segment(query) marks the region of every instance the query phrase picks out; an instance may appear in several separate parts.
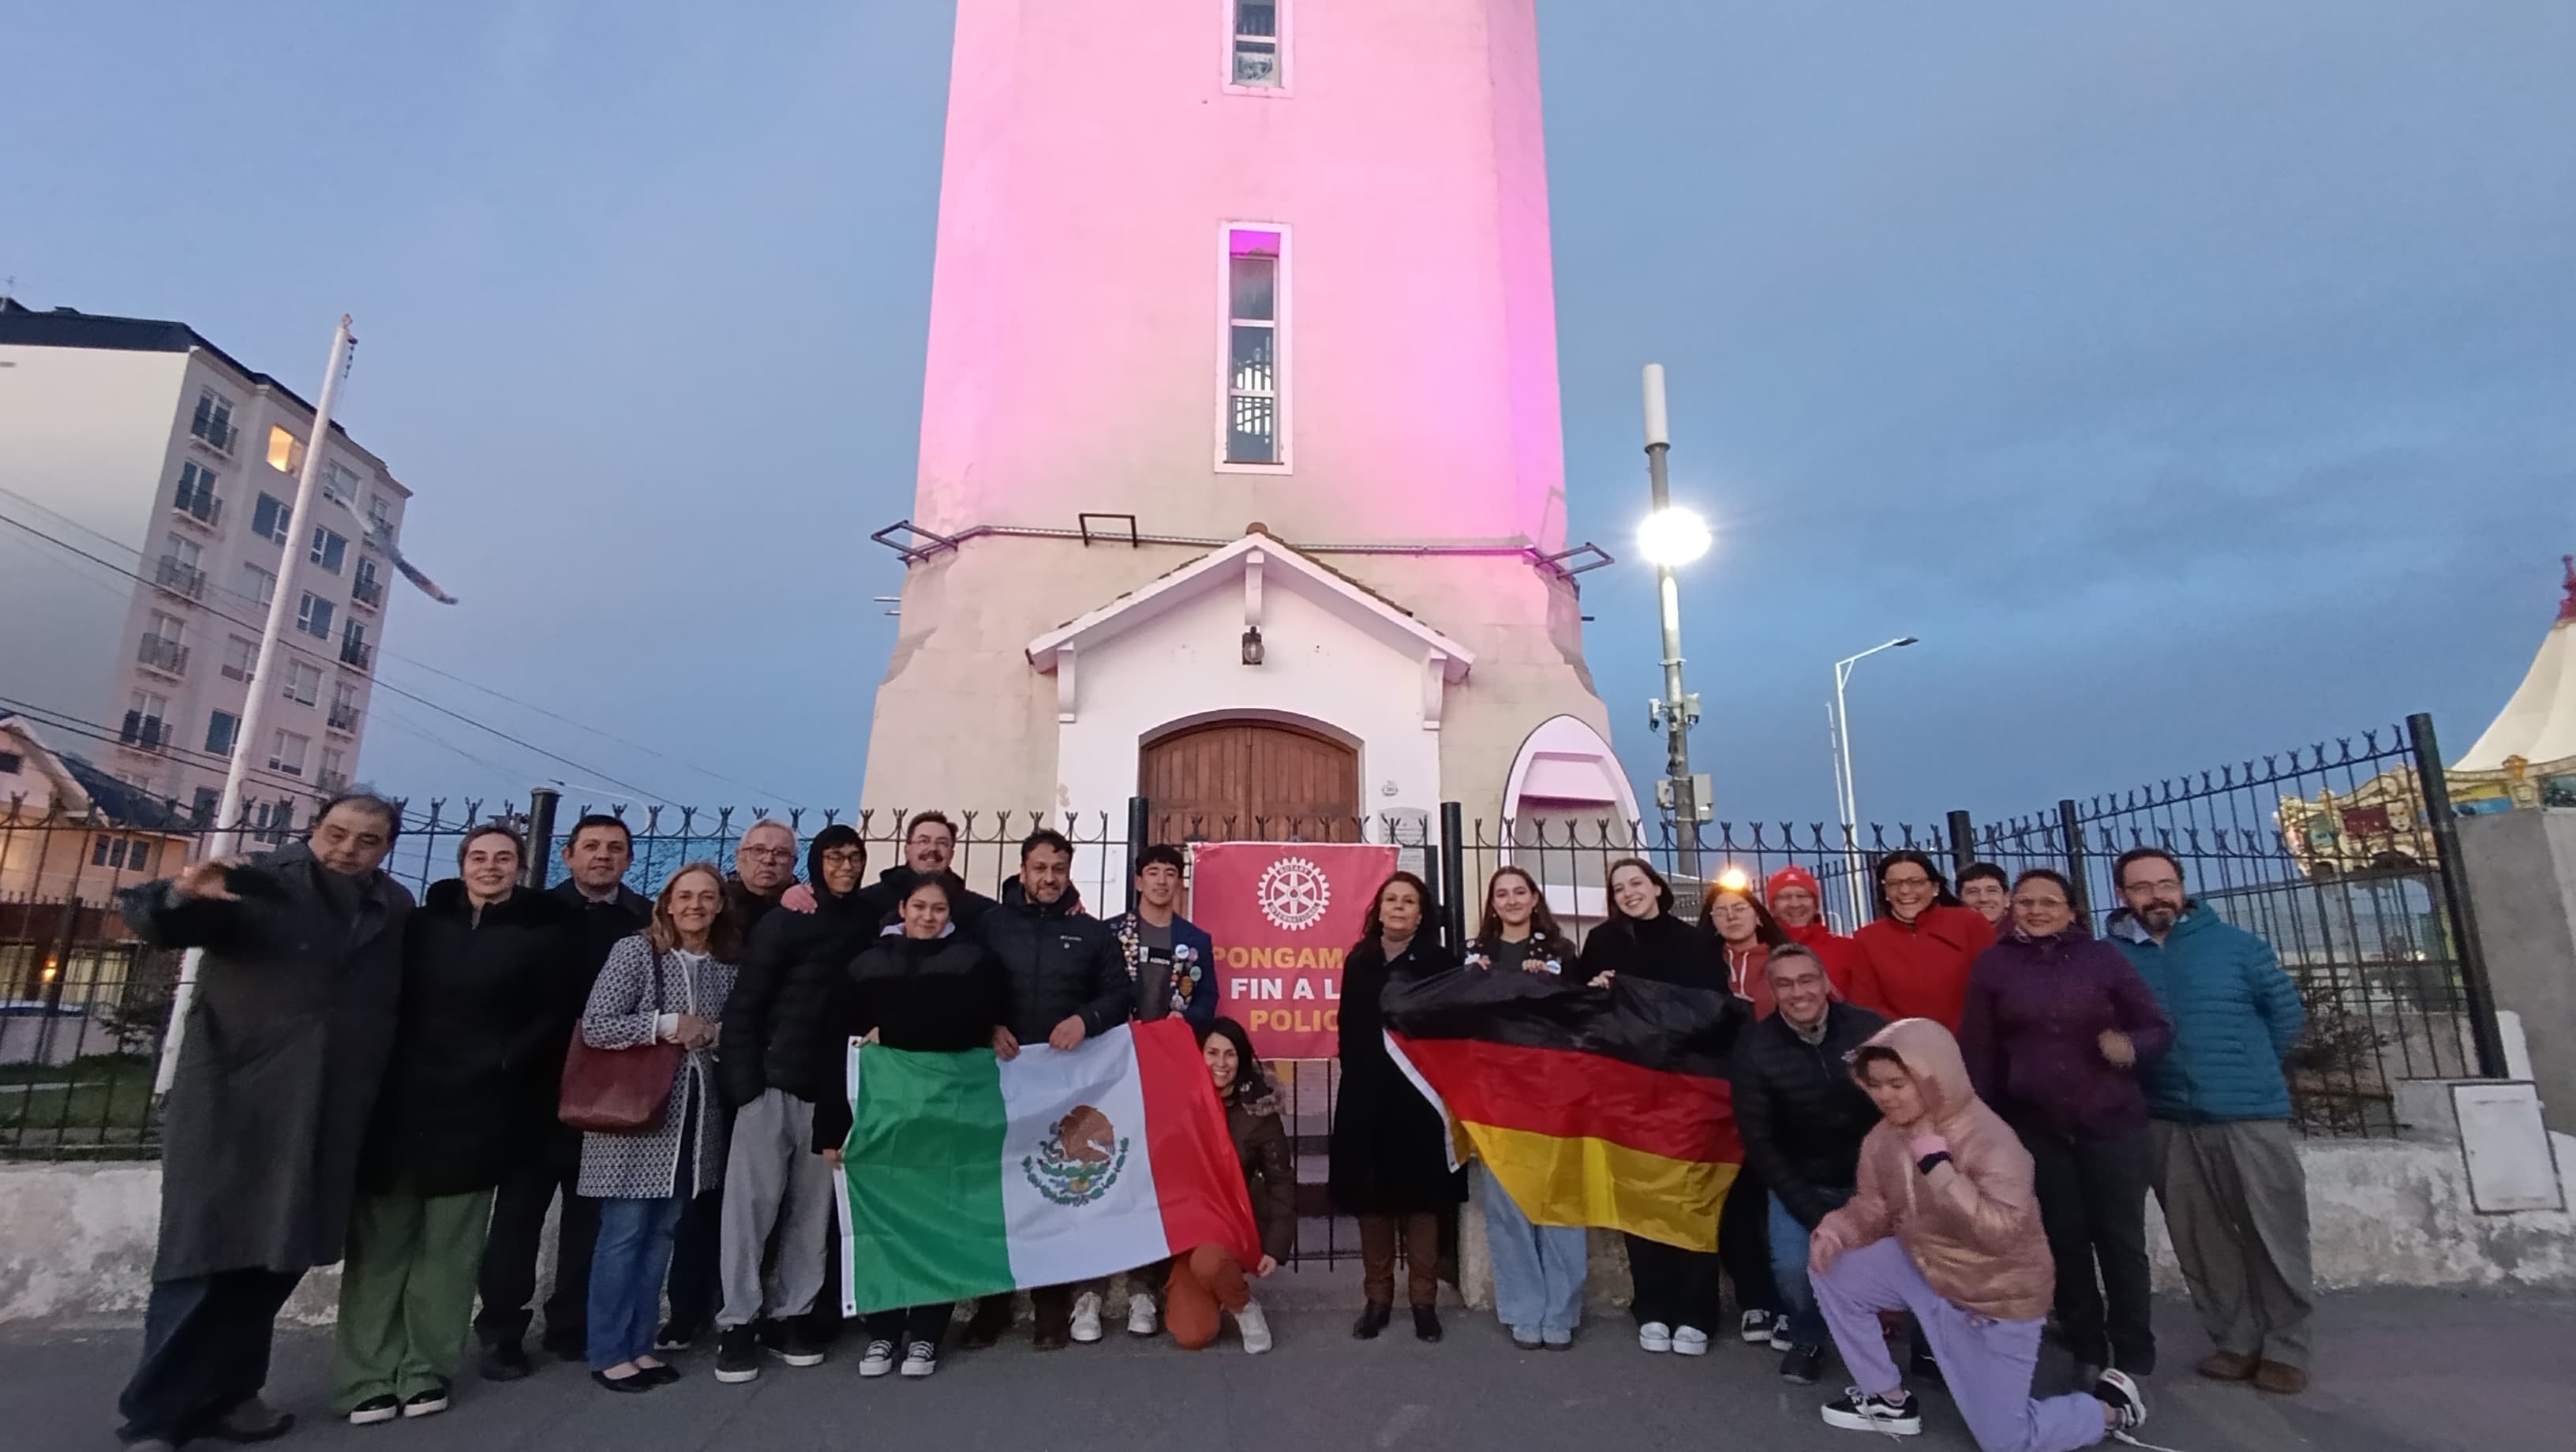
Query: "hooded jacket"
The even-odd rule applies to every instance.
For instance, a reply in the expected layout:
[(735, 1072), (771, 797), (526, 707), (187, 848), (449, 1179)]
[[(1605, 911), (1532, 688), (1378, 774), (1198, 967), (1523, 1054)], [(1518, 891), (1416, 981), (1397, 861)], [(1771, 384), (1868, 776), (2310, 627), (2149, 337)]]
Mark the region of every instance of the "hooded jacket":
[(1851, 1000), (1895, 1020), (1911, 1017), (1929, 1018), (1956, 1033), (1973, 962), (1994, 940), (1994, 927), (1972, 908), (1935, 904), (1924, 909), (1910, 925), (1888, 915), (1862, 926), (1853, 938), (1857, 957), (1850, 995)]
[(891, 926), (831, 977), (828, 995), (816, 1021), (814, 1039), (833, 1062), (834, 1085), (812, 1095), (815, 1151), (837, 1149), (847, 1142), (852, 1122), (852, 1105), (845, 1089), (848, 1042), (874, 1031), (885, 1048), (923, 1052), (959, 1052), (990, 1048), (993, 1028), (1003, 1022), (1005, 986), (1000, 966), (974, 938), (954, 931), (935, 939), (912, 939)]
[(839, 1080), (839, 1065), (822, 1051), (813, 1029), (829, 998), (834, 977), (875, 938), (882, 916), (864, 885), (847, 894), (832, 893), (821, 870), (824, 852), (862, 842), (858, 832), (843, 823), (818, 831), (808, 848), (807, 879), (816, 904), (809, 913), (784, 908), (766, 913), (749, 935), (742, 966), (719, 1027), (717, 1078), (725, 1102), (739, 1109), (773, 1086), (795, 1097), (810, 1099)]
[[(881, 872), (875, 885), (865, 890), (872, 896), (881, 921), (891, 922), (899, 912), (904, 899), (922, 874), (905, 862), (899, 862)], [(960, 931), (969, 931), (983, 915), (998, 905), (996, 899), (968, 890), (953, 866), (946, 870), (951, 882), (952, 918)]]
[[(2042, 1227), (2031, 1157), (2011, 1128), (1973, 1093), (1956, 1040), (1944, 1026), (1919, 1017), (1891, 1023), (1867, 1042), (1895, 1051), (1913, 1079), (1926, 1109), (1924, 1121), (1902, 1128), (1882, 1120), (1862, 1141), (1855, 1196), (1821, 1221), (1853, 1248), (1894, 1236), (1934, 1290), (1960, 1309), (2001, 1321), (2036, 1321), (2049, 1311), (2055, 1286), (2053, 1264)], [(1945, 1139), (1949, 1160), (1921, 1173), (1910, 1142), (1928, 1132)]]
[[(1859, 954), (1851, 939), (1833, 932), (1821, 916), (1822, 892), (1813, 874), (1793, 865), (1772, 873), (1764, 884), (1764, 904), (1784, 934), (1813, 953), (1823, 965), (1836, 996), (1850, 1002)], [(1776, 897), (1784, 887), (1799, 886), (1816, 899), (1820, 915), (1816, 921), (1794, 927), (1779, 919)]]
[[(2080, 923), (2038, 938), (2012, 928), (1976, 960), (1965, 997), (1959, 1041), (1972, 1083), (1981, 1097), (2014, 1125), (2055, 1134), (2105, 1138), (2143, 1131), (2148, 1117), (2138, 1074), (2164, 1053), (2172, 1032), (2153, 996), (2119, 950), (2085, 932)], [(2131, 1039), (2137, 1062), (2129, 1069), (2113, 1065), (2100, 1053), (2099, 1036), (2114, 1029)]]
[(1072, 913), (1076, 901), (1070, 889), (1053, 903), (1039, 904), (1028, 901), (1017, 879), (1005, 885), (1002, 900), (960, 931), (971, 932), (1001, 965), (1006, 985), (1006, 1024), (1023, 1046), (1043, 1043), (1064, 1018), (1079, 1016), (1089, 1037), (1129, 1020), (1134, 992), (1114, 930), (1102, 920)]
[(2188, 1123), (2287, 1118), (2291, 1107), (2282, 1065), (2301, 1034), (2305, 1013), (2297, 988), (2269, 944), (2196, 903), (2190, 904), (2160, 945), (2125, 908), (2112, 917), (2107, 932), (2158, 1003), (2171, 1026), (2170, 1048), (2147, 1068), (2142, 1081), (2151, 1117)]

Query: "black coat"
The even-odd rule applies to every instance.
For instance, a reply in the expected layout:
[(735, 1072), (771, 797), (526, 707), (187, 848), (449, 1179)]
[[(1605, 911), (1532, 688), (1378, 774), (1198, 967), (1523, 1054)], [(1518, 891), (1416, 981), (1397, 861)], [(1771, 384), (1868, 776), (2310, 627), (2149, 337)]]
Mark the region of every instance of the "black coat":
[(436, 882), (405, 924), (399, 1033), (370, 1133), (361, 1179), (370, 1189), (434, 1196), (461, 1194), (496, 1186), (527, 1155), (541, 1151), (559, 1103), (560, 1065), (567, 1041), (558, 1012), (575, 969), (579, 915), (552, 894), (525, 888), (475, 914), (461, 879)]
[[(875, 883), (861, 890), (870, 897), (881, 921), (890, 922), (898, 915), (903, 901), (921, 874), (907, 864), (899, 863), (884, 870)], [(946, 873), (950, 880), (952, 903), (952, 919), (961, 931), (971, 930), (983, 915), (999, 905), (996, 900), (967, 889), (952, 869)]]
[(1378, 939), (1363, 940), (1345, 959), (1338, 1019), (1340, 1077), (1329, 1138), (1329, 1191), (1334, 1206), (1346, 1214), (1400, 1214), (1441, 1211), (1464, 1202), (1464, 1174), (1448, 1169), (1447, 1128), (1439, 1114), (1396, 1066), (1385, 1046), (1381, 996), (1389, 986), (1456, 968), (1456, 958), (1426, 935), (1419, 935), (1390, 963)]
[(1026, 901), (1016, 881), (1006, 886), (1002, 902), (976, 918), (970, 931), (1001, 965), (1007, 987), (1006, 1024), (1023, 1044), (1043, 1043), (1063, 1019), (1079, 1015), (1088, 1035), (1097, 1035), (1129, 1020), (1134, 990), (1113, 928), (1101, 919), (1071, 913), (1072, 893), (1044, 906)]
[(1812, 1229), (1833, 1206), (1818, 1191), (1854, 1188), (1861, 1141), (1881, 1119), (1873, 1103), (1854, 1081), (1846, 1057), (1886, 1024), (1879, 1014), (1837, 1000), (1829, 1005), (1823, 1042), (1810, 1046), (1774, 1012), (1753, 1025), (1737, 1038), (1731, 1071), (1734, 1111), (1747, 1165), (1801, 1223)]
[(574, 913), (561, 983), (565, 996), (554, 1006), (549, 1065), (541, 1073), (557, 1086), (557, 1096), (532, 1107), (532, 1122), (514, 1142), (526, 1165), (551, 1165), (568, 1172), (578, 1168), (581, 1134), (558, 1121), (559, 1091), (563, 1063), (589, 997), (607, 957), (618, 942), (650, 927), (652, 901), (620, 883), (610, 901), (595, 902), (584, 896), (574, 882), (567, 878), (546, 893)]
[(396, 1031), (404, 921), (414, 906), (409, 892), (379, 870), (359, 879), (336, 879), (298, 841), (228, 874), (237, 898), (179, 900), (166, 879), (137, 888), (124, 899), (127, 921), (154, 948), (205, 948), (163, 1124), (162, 1212), (154, 1280), (165, 1281), (256, 1267), (291, 1275), (342, 1259), (365, 1137)]
[(1592, 929), (1584, 942), (1577, 971), (1585, 982), (1605, 971), (1686, 986), (1731, 991), (1732, 981), (1721, 942), (1712, 934), (1667, 912), (1644, 921), (1616, 917)]
[(961, 933), (937, 939), (917, 940), (891, 934), (881, 936), (834, 978), (817, 1026), (820, 1051), (834, 1058), (834, 1085), (814, 1095), (815, 1150), (840, 1147), (847, 1139), (853, 1114), (845, 1086), (847, 1043), (874, 1031), (882, 1047), (921, 1052), (957, 1052), (990, 1047), (994, 1028), (1002, 1023), (1007, 992), (1002, 969), (980, 943)]
[(728, 872), (722, 879), (724, 910), (733, 917), (742, 942), (746, 944), (764, 921), (780, 908), (781, 900), (787, 887), (796, 885), (793, 878), (775, 894), (763, 896), (752, 893), (737, 874)]
[(779, 910), (766, 915), (752, 934), (735, 987), (727, 999), (720, 1029), (717, 1062), (718, 1085), (727, 1103), (738, 1108), (755, 1100), (772, 1086), (798, 1098), (812, 1099), (841, 1080), (840, 1059), (822, 1052), (815, 1028), (842, 970), (873, 941), (884, 918), (870, 889), (837, 897), (821, 884), (817, 863), (814, 911)]

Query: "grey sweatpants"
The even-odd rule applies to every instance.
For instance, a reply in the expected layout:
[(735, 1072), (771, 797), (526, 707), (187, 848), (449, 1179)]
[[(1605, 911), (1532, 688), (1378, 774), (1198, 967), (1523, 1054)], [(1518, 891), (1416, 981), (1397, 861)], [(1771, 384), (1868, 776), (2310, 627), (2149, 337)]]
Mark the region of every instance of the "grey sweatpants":
[[(723, 1190), (720, 1256), (723, 1305), (717, 1319), (719, 1327), (743, 1326), (759, 1319), (796, 1317), (810, 1310), (826, 1278), (825, 1258), (835, 1209), (831, 1166), (812, 1149), (813, 1104), (772, 1087), (740, 1110), (735, 1118)], [(776, 1254), (765, 1257), (775, 1228)]]
[(2152, 1120), (2152, 1184), (2196, 1308), (2216, 1349), (2305, 1369), (2309, 1359), (2309, 1323), (2313, 1304), (2308, 1210), (2296, 1136), (2285, 1120), (2189, 1123)]

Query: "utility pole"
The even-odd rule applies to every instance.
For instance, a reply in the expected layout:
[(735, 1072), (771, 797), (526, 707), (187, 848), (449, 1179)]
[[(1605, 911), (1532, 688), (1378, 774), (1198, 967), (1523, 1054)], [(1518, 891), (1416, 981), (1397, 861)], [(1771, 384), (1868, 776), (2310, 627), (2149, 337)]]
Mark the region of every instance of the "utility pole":
[[(351, 318), (344, 314), (334, 333), (311, 433), (307, 440), (285, 544), (215, 818), (215, 830), (206, 843), (208, 858), (228, 857), (241, 851), (247, 778), (268, 728), (285, 632), (300, 599), (298, 575), (309, 544), (336, 394), (354, 341)], [(203, 951), (191, 948), (184, 954), (155, 1083), (155, 1095), (166, 1094), (172, 1084)]]
[(1662, 804), (1671, 808), (1676, 831), (1676, 874), (1696, 882), (1700, 876), (1698, 833), (1702, 805), (1690, 764), (1687, 730), (1701, 718), (1699, 699), (1685, 690), (1676, 569), (1704, 554), (1710, 545), (1710, 529), (1694, 512), (1671, 505), (1667, 461), (1670, 446), (1664, 372), (1660, 364), (1647, 364), (1643, 372), (1645, 439), (1652, 509), (1639, 532), (1640, 549), (1656, 567), (1658, 579), (1664, 695), (1649, 705), (1650, 726), (1665, 730), (1667, 742), (1667, 779)]

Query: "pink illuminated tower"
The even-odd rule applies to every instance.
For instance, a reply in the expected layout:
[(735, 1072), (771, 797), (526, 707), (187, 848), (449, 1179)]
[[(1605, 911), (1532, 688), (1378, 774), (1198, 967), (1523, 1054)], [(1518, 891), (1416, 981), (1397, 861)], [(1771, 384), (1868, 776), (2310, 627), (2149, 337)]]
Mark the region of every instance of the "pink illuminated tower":
[(1156, 807), (1158, 835), (1254, 835), (1252, 816), (1427, 814), (1456, 799), (1470, 818), (1635, 815), (1581, 651), (1579, 616), (1566, 523), (1537, 35), (1531, 0), (959, 0), (917, 480), (897, 643), (875, 705), (864, 805), (1098, 812), (1117, 823), (1138, 794)]

